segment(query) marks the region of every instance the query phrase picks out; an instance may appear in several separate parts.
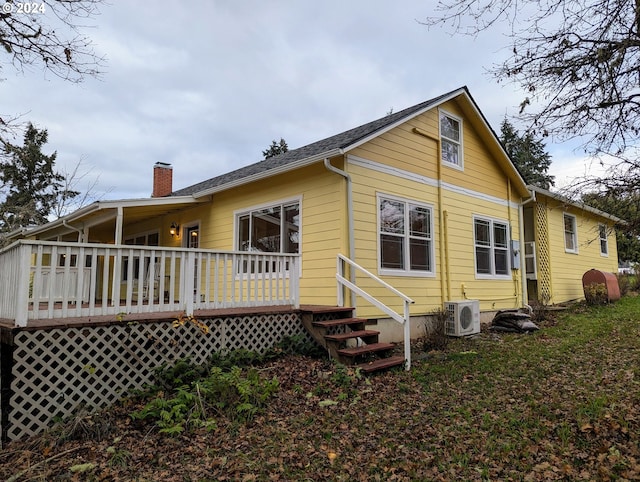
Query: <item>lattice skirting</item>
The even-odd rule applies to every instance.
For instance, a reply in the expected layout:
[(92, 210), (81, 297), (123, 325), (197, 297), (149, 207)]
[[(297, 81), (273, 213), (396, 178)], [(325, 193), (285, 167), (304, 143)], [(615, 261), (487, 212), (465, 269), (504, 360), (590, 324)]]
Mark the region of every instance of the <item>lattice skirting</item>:
[(308, 337), (298, 313), (272, 313), (256, 315), (218, 318), (202, 320), (209, 328), (209, 334), (204, 334), (191, 322), (174, 329), (171, 321), (128, 324), (124, 322), (107, 326), (68, 328), (18, 332), (14, 339), (11, 406), (4, 418), (3, 438), (13, 440), (37, 434), (51, 425), (55, 419), (69, 417), (82, 408), (90, 411), (107, 406), (136, 389), (141, 389), (152, 380), (153, 369), (165, 363), (171, 363), (188, 356), (196, 363), (205, 362), (211, 353), (243, 348), (262, 353), (287, 336), (303, 335)]

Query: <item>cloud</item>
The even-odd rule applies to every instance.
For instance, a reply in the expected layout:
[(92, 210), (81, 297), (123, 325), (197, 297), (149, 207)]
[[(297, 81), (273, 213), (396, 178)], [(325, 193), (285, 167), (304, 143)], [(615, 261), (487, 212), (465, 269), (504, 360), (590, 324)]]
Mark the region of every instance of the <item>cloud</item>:
[(327, 1), (320, 3), (247, 0), (240, 2), (194, 0), (189, 2), (133, 2), (115, 0), (104, 4), (86, 34), (94, 40), (96, 51), (107, 58), (106, 71), (100, 80), (90, 79), (79, 85), (66, 83), (38, 69), (20, 75), (3, 66), (5, 80), (0, 98), (3, 113), (25, 113), (25, 119), (49, 130), (49, 148), (58, 151), (58, 165), (73, 166), (80, 159), (100, 177), (98, 189), (112, 198), (143, 197), (150, 196), (152, 166), (157, 160), (174, 164), (174, 187), (183, 187), (261, 159), (261, 152), (275, 139), (284, 138), (292, 149), (383, 116), (391, 109), (397, 111), (466, 84), (496, 132), (503, 117), (515, 113), (522, 96), (514, 86), (499, 84), (485, 73), (485, 67), (502, 60), (504, 38), (498, 33), (476, 37), (452, 36), (439, 29), (429, 29), (416, 21), (432, 13), (429, 2), (418, 0), (391, 2), (381, 0)]

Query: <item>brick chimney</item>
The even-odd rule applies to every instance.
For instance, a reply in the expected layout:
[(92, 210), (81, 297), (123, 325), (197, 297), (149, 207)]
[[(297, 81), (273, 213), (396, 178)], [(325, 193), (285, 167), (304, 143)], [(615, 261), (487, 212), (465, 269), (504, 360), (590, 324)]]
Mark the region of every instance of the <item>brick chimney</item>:
[(153, 173), (153, 188), (152, 197), (162, 197), (170, 195), (173, 191), (172, 186), (172, 168), (171, 164), (160, 162), (155, 163)]

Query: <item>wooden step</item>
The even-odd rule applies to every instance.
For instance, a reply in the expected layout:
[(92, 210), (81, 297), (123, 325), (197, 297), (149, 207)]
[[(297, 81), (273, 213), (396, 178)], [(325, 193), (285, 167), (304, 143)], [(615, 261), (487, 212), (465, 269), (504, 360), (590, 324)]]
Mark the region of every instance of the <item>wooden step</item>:
[(351, 312), (355, 309), (352, 307), (331, 306), (327, 305), (302, 305), (300, 308), (300, 312), (305, 313), (311, 313), (315, 314), (322, 313), (340, 313)]
[(380, 331), (368, 330), (355, 330), (357, 331), (352, 331), (345, 333), (336, 334), (330, 335), (325, 335), (324, 338), (328, 340), (335, 341), (343, 341), (355, 338), (364, 337), (370, 337), (379, 335)]
[(358, 318), (343, 318), (339, 319), (332, 320), (316, 321), (312, 322), (313, 326), (323, 327), (326, 328), (340, 326), (346, 326), (360, 324), (364, 324), (366, 321), (366, 319)]
[(382, 351), (390, 350), (396, 347), (391, 343), (373, 343), (370, 344), (354, 347), (339, 349), (337, 352), (341, 355), (349, 357), (355, 357), (361, 355)]
[(398, 366), (404, 365), (405, 361), (404, 357), (398, 356), (391, 357), (378, 359), (369, 363), (366, 363), (354, 365), (355, 368), (359, 368), (362, 372), (369, 373), (382, 370), (393, 367)]

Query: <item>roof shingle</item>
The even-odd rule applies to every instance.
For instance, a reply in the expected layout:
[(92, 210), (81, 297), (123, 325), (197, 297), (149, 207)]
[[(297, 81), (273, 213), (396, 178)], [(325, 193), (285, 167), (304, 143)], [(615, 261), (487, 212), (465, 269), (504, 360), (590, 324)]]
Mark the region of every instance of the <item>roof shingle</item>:
[(170, 195), (175, 196), (192, 195), (274, 169), (328, 152), (338, 149), (344, 149), (412, 115), (439, 103), (443, 99), (462, 89), (457, 89), (450, 92), (413, 106), (343, 132), (307, 145), (218, 176), (175, 191)]

